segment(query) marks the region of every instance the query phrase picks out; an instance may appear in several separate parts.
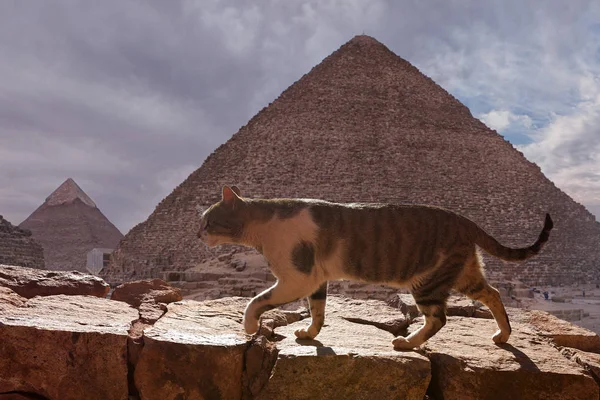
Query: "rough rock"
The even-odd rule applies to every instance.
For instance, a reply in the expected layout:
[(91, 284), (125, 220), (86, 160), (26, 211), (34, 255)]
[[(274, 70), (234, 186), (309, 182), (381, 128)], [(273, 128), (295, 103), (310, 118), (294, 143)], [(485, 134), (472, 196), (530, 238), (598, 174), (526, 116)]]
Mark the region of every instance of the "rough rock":
[[(598, 399), (599, 388), (595, 381), (582, 367), (562, 356), (549, 340), (537, 334), (536, 329), (526, 324), (516, 322), (512, 323), (513, 332), (507, 344), (495, 345), (490, 338), (497, 328), (494, 320), (459, 317), (449, 317), (447, 325), (421, 347), (432, 363), (432, 380), (429, 392), (435, 399), (494, 399), (498, 398), (517, 399), (550, 399), (558, 398), (568, 400)], [(415, 329), (419, 325), (413, 325), (410, 329)]]
[[(310, 319), (275, 329), (275, 335), (284, 339), (275, 343), (278, 353), (269, 381), (258, 395), (257, 399), (311, 399), (315, 398), (366, 399), (423, 399), (430, 380), (430, 364), (426, 357), (414, 352), (401, 353), (394, 351), (391, 342), (394, 336), (382, 328), (395, 327), (398, 320), (404, 320), (400, 312), (376, 301), (359, 301), (329, 296), (326, 310), (325, 325), (315, 340), (298, 340), (293, 333), (296, 329), (305, 327), (310, 323)], [(359, 319), (359, 323), (349, 321)]]
[(592, 373), (599, 385), (600, 385), (600, 354), (587, 352), (575, 349), (569, 348), (562, 348), (561, 353), (566, 357), (576, 362)]
[(134, 381), (142, 399), (173, 399), (177, 398), (196, 399), (240, 399), (242, 392), (242, 376), (244, 365), (244, 354), (250, 339), (243, 331), (241, 324), (243, 310), (247, 300), (242, 298), (229, 298), (203, 302), (189, 301), (176, 302), (169, 304), (167, 313), (152, 327), (144, 331), (144, 347), (135, 368)]
[(475, 312), (478, 308), (472, 300), (464, 296), (450, 296), (447, 303), (447, 316), (456, 316), (473, 317), (475, 314)]
[[(475, 302), (464, 296), (454, 295), (449, 297), (447, 304), (447, 316), (460, 316), (480, 318), (493, 318), (490, 311), (481, 304), (482, 303)], [(404, 293), (399, 293), (392, 298), (388, 303), (390, 306), (398, 308), (405, 315), (411, 318), (415, 318), (421, 314), (412, 295)]]
[(408, 318), (415, 318), (419, 315), (419, 311), (416, 305), (416, 302), (411, 294), (403, 293), (399, 293), (389, 301), (388, 300), (388, 305), (392, 307), (397, 308)]
[(384, 302), (377, 300), (359, 300), (337, 295), (329, 295), (327, 301), (325, 316), (325, 324), (327, 325), (329, 319), (335, 317), (359, 324), (371, 325), (388, 332), (395, 336), (405, 332), (410, 322), (404, 315), (401, 310), (390, 307)]
[(171, 286), (161, 279), (148, 279), (124, 283), (117, 287), (113, 292), (111, 296), (111, 300), (123, 301), (135, 307), (139, 307), (143, 302), (167, 303), (166, 304), (182, 300), (181, 290)]
[(125, 304), (91, 296), (72, 296), (58, 295), (30, 299), (25, 307), (16, 307), (0, 313), (0, 393), (15, 392), (22, 394), (36, 395), (51, 399), (69, 400), (90, 399), (126, 399), (128, 394), (127, 369), (127, 340), (130, 323), (138, 317), (138, 311)]
[(9, 288), (0, 286), (0, 311), (4, 311), (10, 308), (19, 307), (24, 307), (27, 299), (19, 295)]
[(511, 321), (521, 322), (529, 324), (535, 327), (542, 336), (550, 338), (557, 346), (569, 347), (590, 352), (600, 352), (600, 336), (586, 328), (580, 327), (558, 318), (544, 311), (536, 310), (526, 310), (511, 308), (507, 308), (507, 312)]
[(152, 324), (156, 322), (160, 318), (164, 315), (167, 310), (167, 304), (163, 303), (143, 302), (138, 308), (141, 321), (148, 324)]
[(56, 271), (50, 271), (16, 266), (0, 265), (0, 286), (8, 287), (18, 294), (26, 298), (33, 298), (34, 296), (69, 295), (88, 295), (100, 297), (105, 297), (109, 290), (109, 286), (105, 281), (98, 277), (77, 271), (70, 271), (66, 272)]
[[(542, 323), (545, 319), (535, 318), (525, 310), (511, 310), (513, 333), (508, 344), (494, 345), (490, 337), (496, 329), (495, 320), (463, 317), (448, 317), (448, 324), (417, 351), (393, 351), (392, 338), (399, 332), (405, 334), (419, 327), (423, 319), (419, 316), (409, 328), (402, 311), (375, 300), (364, 301), (333, 295), (327, 298), (325, 325), (315, 340), (297, 340), (293, 332), (310, 324), (304, 299), (264, 313), (259, 334), (251, 336), (244, 333), (241, 322), (248, 298), (228, 298), (201, 302), (185, 301), (170, 303), (163, 317), (160, 303), (143, 302), (138, 310), (125, 303), (89, 296), (47, 296), (24, 300), (4, 288), (0, 293), (0, 303), (9, 305), (0, 315), (0, 399), (126, 399), (127, 395), (142, 399), (237, 399), (241, 400), (338, 398), (349, 399), (492, 399), (499, 398), (530, 399), (547, 398), (599, 400), (600, 355), (571, 348), (558, 349), (550, 335), (529, 322)], [(147, 323), (140, 317), (145, 312)]]
[(474, 318), (480, 318), (489, 319), (493, 319), (493, 315), (491, 313), (489, 309), (485, 308), (486, 309), (482, 308), (480, 309), (476, 309), (473, 315)]

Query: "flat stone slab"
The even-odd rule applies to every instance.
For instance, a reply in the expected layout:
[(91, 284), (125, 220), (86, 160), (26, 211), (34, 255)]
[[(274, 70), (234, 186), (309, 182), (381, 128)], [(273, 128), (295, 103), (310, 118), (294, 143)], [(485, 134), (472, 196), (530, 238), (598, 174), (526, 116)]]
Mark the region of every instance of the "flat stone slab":
[(66, 295), (88, 295), (100, 297), (105, 297), (108, 293), (110, 289), (108, 284), (99, 277), (77, 271), (55, 271), (27, 268), (18, 266), (0, 265), (0, 286), (8, 287), (21, 296), (28, 298), (32, 298), (36, 296), (45, 296), (65, 294)]
[(155, 323), (153, 327), (144, 330), (144, 345), (135, 369), (134, 377), (136, 386), (143, 400), (160, 399), (240, 399), (242, 394), (242, 376), (244, 364), (244, 353), (250, 340), (249, 336), (244, 333), (241, 323), (244, 307), (249, 299), (241, 298), (226, 298), (200, 302), (188, 300), (169, 304), (167, 313)]
[[(446, 326), (421, 347), (431, 361), (433, 374), (430, 392), (435, 398), (452, 399), (562, 399), (569, 400), (598, 399), (599, 387), (591, 376), (580, 366), (564, 357), (547, 339), (539, 335), (536, 330), (527, 324), (512, 322), (513, 331), (508, 343), (496, 346), (490, 338), (497, 328), (494, 320), (476, 318), (450, 317)], [(411, 330), (419, 326), (411, 326)]]
[(590, 352), (600, 352), (600, 336), (594, 332), (582, 327), (580, 327), (569, 322), (558, 318), (544, 311), (536, 310), (528, 310), (508, 308), (507, 312), (512, 321), (523, 322), (531, 325), (537, 329), (539, 334), (550, 339), (558, 346), (569, 347)]
[(138, 311), (127, 304), (91, 296), (71, 296), (60, 295), (31, 298), (24, 307), (15, 307), (0, 313), (0, 390), (0, 394), (13, 391), (34, 394), (50, 399), (64, 400), (93, 399), (126, 399), (128, 394), (127, 369), (127, 346), (128, 330), (132, 321), (138, 318)]
[[(427, 358), (415, 352), (398, 352), (393, 350), (392, 340), (394, 336), (387, 331), (375, 325), (390, 326), (390, 322), (404, 316), (394, 314), (400, 311), (387, 306), (383, 302), (346, 299), (329, 296), (326, 310), (325, 325), (315, 340), (298, 340), (293, 333), (298, 328), (307, 327), (311, 318), (275, 329), (275, 334), (284, 338), (280, 341), (275, 343), (278, 353), (269, 381), (258, 395), (258, 399), (367, 399), (423, 399), (431, 377), (430, 363)], [(362, 319), (360, 323), (350, 321), (344, 318), (350, 315)]]

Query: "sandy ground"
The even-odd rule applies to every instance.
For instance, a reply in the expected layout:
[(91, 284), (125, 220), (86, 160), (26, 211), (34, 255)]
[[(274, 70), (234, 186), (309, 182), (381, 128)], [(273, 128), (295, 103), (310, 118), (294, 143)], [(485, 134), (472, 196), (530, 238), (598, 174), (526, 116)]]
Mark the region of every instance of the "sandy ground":
[[(542, 291), (547, 290), (550, 298), (555, 297), (561, 297), (565, 299), (565, 302), (556, 302), (549, 300), (545, 300), (543, 294), (534, 293), (534, 299), (521, 299), (523, 308), (534, 309), (546, 311), (550, 311), (580, 309), (589, 314), (580, 321), (569, 321), (574, 324), (591, 330), (600, 335), (600, 288), (596, 288), (595, 285), (582, 285), (575, 287), (551, 287), (537, 288)], [(585, 289), (585, 297), (582, 295)]]

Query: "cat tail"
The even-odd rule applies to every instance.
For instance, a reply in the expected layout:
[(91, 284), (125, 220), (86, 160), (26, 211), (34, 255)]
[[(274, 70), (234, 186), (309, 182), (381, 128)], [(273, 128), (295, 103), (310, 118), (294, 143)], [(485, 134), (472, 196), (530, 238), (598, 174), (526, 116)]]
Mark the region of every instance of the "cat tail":
[(550, 232), (553, 227), (553, 222), (549, 214), (546, 214), (544, 226), (536, 242), (532, 245), (528, 247), (515, 249), (504, 246), (491, 236), (480, 228), (478, 228), (477, 236), (475, 240), (475, 243), (490, 254), (506, 261), (519, 261), (524, 260), (538, 254), (548, 240)]

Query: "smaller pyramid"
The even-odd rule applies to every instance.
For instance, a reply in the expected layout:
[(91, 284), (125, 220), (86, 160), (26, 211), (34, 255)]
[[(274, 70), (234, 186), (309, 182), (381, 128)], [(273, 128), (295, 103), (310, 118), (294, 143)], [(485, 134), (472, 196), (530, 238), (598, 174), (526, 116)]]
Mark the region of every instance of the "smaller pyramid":
[(72, 178), (68, 178), (65, 182), (58, 187), (51, 195), (46, 198), (45, 203), (50, 206), (66, 204), (72, 204), (76, 199), (91, 207), (97, 207), (93, 200), (80, 188)]
[(30, 231), (22, 229), (13, 225), (0, 215), (0, 264), (20, 266), (32, 268), (44, 269), (44, 257), (42, 246), (33, 239)]
[(43, 248), (46, 268), (52, 270), (77, 270), (85, 272), (90, 272), (87, 267), (88, 259), (87, 254), (94, 249), (114, 249), (124, 235), (110, 222), (98, 208), (96, 204), (81, 188), (73, 179), (69, 178), (46, 198), (44, 203), (18, 226), (31, 231), (33, 238), (41, 244)]

